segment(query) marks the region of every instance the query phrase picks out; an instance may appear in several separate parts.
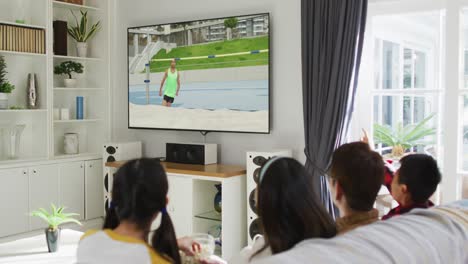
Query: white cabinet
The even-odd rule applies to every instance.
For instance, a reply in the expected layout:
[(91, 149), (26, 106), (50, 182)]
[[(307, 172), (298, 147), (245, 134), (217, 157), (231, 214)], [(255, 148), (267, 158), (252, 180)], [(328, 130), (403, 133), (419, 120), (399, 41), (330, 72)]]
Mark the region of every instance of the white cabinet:
[(0, 237), (21, 233), (28, 231), (29, 225), (29, 219), (28, 212), (29, 214), (28, 199), (28, 172), (24, 169), (11, 169), (0, 171), (0, 212), (1, 216), (0, 233)]
[(86, 217), (84, 216), (85, 200), (84, 194), (85, 190), (85, 170), (83, 161), (74, 162), (64, 163), (59, 165), (59, 173), (60, 177), (59, 180), (60, 184), (59, 193), (59, 202), (58, 206), (62, 206), (66, 207), (65, 212), (68, 213), (76, 213), (80, 215), (75, 218), (82, 220)]
[(102, 177), (103, 173), (102, 160), (92, 160), (85, 162), (85, 216), (86, 220), (98, 218), (103, 216), (104, 208), (104, 204), (102, 199), (103, 195), (103, 179)]
[[(44, 208), (49, 211), (51, 203), (58, 205), (59, 203), (59, 167), (56, 165), (44, 165), (30, 168), (28, 169), (29, 177), (29, 207), (30, 211), (36, 210), (40, 208)], [(47, 227), (47, 225), (43, 220), (36, 217), (30, 217), (30, 229), (33, 230), (39, 229)], [(22, 188), (27, 188), (27, 184)]]
[(169, 187), (168, 195), (169, 201), (168, 200), (167, 210), (170, 215), (174, 225), (177, 237), (187, 236), (193, 233), (192, 223), (191, 219), (193, 218), (192, 208), (192, 204), (193, 182), (191, 178), (172, 175), (168, 175), (168, 179)]
[(65, 206), (68, 213), (77, 213), (81, 216), (76, 219), (83, 220), (95, 219), (103, 216), (102, 158), (97, 160), (63, 161), (49, 164), (33, 165), (22, 168), (0, 169), (0, 237), (8, 236), (46, 228), (47, 224), (40, 218), (30, 216), (30, 212), (42, 208), (50, 212), (52, 203), (58, 206)]

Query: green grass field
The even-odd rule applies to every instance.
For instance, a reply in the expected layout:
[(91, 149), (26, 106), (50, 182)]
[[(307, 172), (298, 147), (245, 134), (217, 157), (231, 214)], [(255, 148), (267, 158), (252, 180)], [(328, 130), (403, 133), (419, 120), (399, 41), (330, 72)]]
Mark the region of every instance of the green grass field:
[[(162, 50), (152, 58), (154, 59), (177, 58), (226, 54), (241, 52), (246, 52), (254, 50), (259, 50), (268, 49), (268, 36), (263, 37), (246, 39), (239, 39), (208, 44), (176, 48), (167, 54), (165, 50)], [(243, 67), (245, 66), (268, 65), (269, 54), (266, 51), (265, 53), (242, 55), (226, 57), (212, 58), (189, 60), (181, 60), (177, 62), (177, 69), (182, 70), (210, 69), (217, 68)], [(150, 65), (151, 72), (162, 72), (170, 67), (170, 61), (160, 61), (156, 62), (152, 61)]]

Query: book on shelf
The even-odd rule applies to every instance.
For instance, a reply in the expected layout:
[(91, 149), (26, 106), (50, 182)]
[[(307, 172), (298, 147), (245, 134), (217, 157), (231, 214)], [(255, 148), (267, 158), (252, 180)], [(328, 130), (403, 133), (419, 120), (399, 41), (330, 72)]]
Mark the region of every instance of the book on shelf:
[(0, 24), (0, 50), (12, 51), (17, 52), (38, 53), (45, 54), (45, 30), (43, 29), (32, 28), (24, 26), (16, 26), (5, 24)]

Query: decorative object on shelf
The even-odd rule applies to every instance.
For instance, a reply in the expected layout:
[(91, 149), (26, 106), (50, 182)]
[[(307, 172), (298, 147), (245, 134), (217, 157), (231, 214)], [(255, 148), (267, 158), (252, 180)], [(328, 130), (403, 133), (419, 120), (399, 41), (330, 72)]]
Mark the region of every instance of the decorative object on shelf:
[(30, 73), (29, 75), (28, 73), (27, 93), (27, 108), (30, 109), (37, 109), (38, 107), (38, 102), (37, 85), (38, 87), (37, 77), (35, 73)]
[(68, 108), (61, 108), (60, 111), (60, 119), (63, 120), (69, 120), (70, 118), (70, 113)]
[(79, 152), (79, 141), (78, 134), (76, 133), (66, 133), (64, 136), (64, 153), (67, 154), (78, 154)]
[(53, 50), (55, 55), (59, 55), (66, 56), (68, 55), (67, 30), (68, 26), (67, 25), (67, 21), (66, 21), (57, 20), (53, 21), (53, 36), (54, 40), (53, 45)]
[(433, 113), (420, 122), (414, 124), (410, 124), (403, 127), (402, 123), (398, 123), (396, 129), (387, 125), (374, 124), (374, 140), (376, 144), (382, 144), (386, 146), (392, 147), (392, 151), (390, 155), (390, 158), (398, 159), (402, 157), (408, 149), (420, 145), (429, 145), (435, 143), (424, 139), (427, 137), (436, 135), (436, 126), (427, 126), (428, 122), (436, 115)]
[(216, 246), (222, 246), (222, 225), (220, 224), (218, 224), (213, 226), (208, 230), (208, 234), (212, 235), (214, 237)]
[(79, 120), (83, 120), (84, 118), (84, 97), (82, 96), (77, 96), (76, 99), (76, 119)]
[(31, 216), (35, 216), (40, 218), (44, 220), (48, 224), (48, 228), (45, 229), (46, 239), (48, 247), (49, 252), (56, 252), (58, 249), (60, 238), (60, 225), (67, 223), (75, 223), (81, 226), (81, 223), (72, 216), (77, 216), (80, 214), (72, 213), (63, 213), (65, 207), (61, 206), (62, 207), (57, 207), (53, 204), (50, 205), (52, 210), (50, 213), (43, 208), (41, 208), (31, 213)]
[(6, 77), (7, 72), (6, 69), (6, 63), (3, 56), (0, 55), (0, 109), (8, 109), (8, 94), (10, 94), (15, 88), (15, 86), (9, 83)]
[(28, 20), (26, 19), (27, 7), (28, 7), (27, 4), (25, 0), (17, 0), (16, 4), (16, 8), (14, 8), (14, 21), (19, 24), (25, 24)]
[(54, 108), (53, 111), (53, 116), (54, 120), (60, 120), (60, 109), (58, 108)]
[(11, 105), (10, 110), (24, 110), (24, 107), (18, 106), (12, 106)]
[(77, 25), (68, 27), (68, 32), (71, 36), (73, 38), (77, 41), (77, 53), (78, 57), (87, 57), (87, 42), (90, 38), (94, 36), (100, 28), (100, 21), (92, 25), (88, 32), (88, 13), (81, 10), (80, 9), (81, 19), (78, 23), (78, 19), (75, 14), (71, 11), (74, 17)]
[(3, 39), (7, 39), (10, 41), (0, 41), (0, 50), (3, 50), (17, 52), (36, 53), (45, 54), (45, 29), (32, 28), (27, 26), (15, 26), (7, 24), (0, 24), (0, 36), (4, 36)]
[(4, 145), (6, 153), (6, 158), (11, 159), (16, 159), (19, 157), (21, 138), (21, 136), (26, 126), (21, 124), (19, 124), (5, 123), (4, 125), (0, 124), (0, 133), (3, 129), (3, 137)]
[(72, 73), (79, 73), (79, 74), (83, 73), (83, 66), (81, 63), (72, 61), (65, 61), (55, 66), (54, 71), (55, 74), (60, 75), (66, 75), (70, 78), (64, 79), (64, 83), (65, 87), (70, 88), (76, 87), (77, 81), (77, 80), (72, 78)]
[(215, 187), (217, 188), (218, 192), (216, 194), (214, 198), (214, 208), (216, 212), (221, 213), (222, 211), (222, 185), (220, 184), (216, 184)]

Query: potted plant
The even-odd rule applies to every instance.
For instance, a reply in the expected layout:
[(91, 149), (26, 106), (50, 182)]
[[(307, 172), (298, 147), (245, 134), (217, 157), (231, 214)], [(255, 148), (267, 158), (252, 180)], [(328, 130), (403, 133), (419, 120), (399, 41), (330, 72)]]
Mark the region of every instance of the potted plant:
[(57, 207), (53, 204), (50, 205), (52, 209), (51, 213), (47, 212), (45, 209), (41, 208), (38, 210), (32, 212), (31, 215), (39, 217), (45, 221), (48, 225), (48, 228), (45, 229), (46, 239), (48, 247), (49, 252), (56, 252), (58, 249), (58, 245), (60, 238), (60, 230), (61, 230), (59, 226), (63, 224), (72, 222), (81, 225), (79, 221), (71, 217), (79, 215), (74, 213), (63, 213), (65, 207)]
[(72, 78), (72, 73), (83, 73), (83, 65), (80, 63), (72, 61), (66, 61), (54, 67), (54, 73), (58, 75), (67, 75), (69, 79), (64, 79), (65, 88), (66, 87), (76, 87), (77, 80)]
[(14, 85), (10, 84), (6, 78), (7, 71), (6, 70), (6, 63), (3, 56), (0, 55), (0, 109), (8, 109), (8, 94), (9, 94), (15, 89)]
[(78, 19), (75, 14), (71, 11), (74, 17), (76, 22), (75, 26), (68, 26), (68, 32), (72, 38), (74, 38), (77, 42), (77, 53), (79, 57), (87, 57), (87, 42), (90, 38), (94, 36), (100, 28), (100, 21), (92, 25), (88, 31), (88, 16), (87, 18), (88, 13), (80, 10), (82, 16), (80, 22), (78, 22)]
[(391, 158), (398, 158), (402, 157), (407, 150), (415, 146), (420, 145), (424, 145), (433, 144), (433, 142), (425, 141), (426, 136), (432, 136), (436, 134), (436, 128), (433, 126), (428, 126), (427, 123), (433, 118), (435, 114), (431, 114), (420, 122), (415, 124), (411, 124), (404, 126), (400, 123), (398, 123), (397, 127), (393, 128), (387, 125), (374, 124), (374, 140), (376, 144), (382, 144), (386, 146), (392, 147)]

